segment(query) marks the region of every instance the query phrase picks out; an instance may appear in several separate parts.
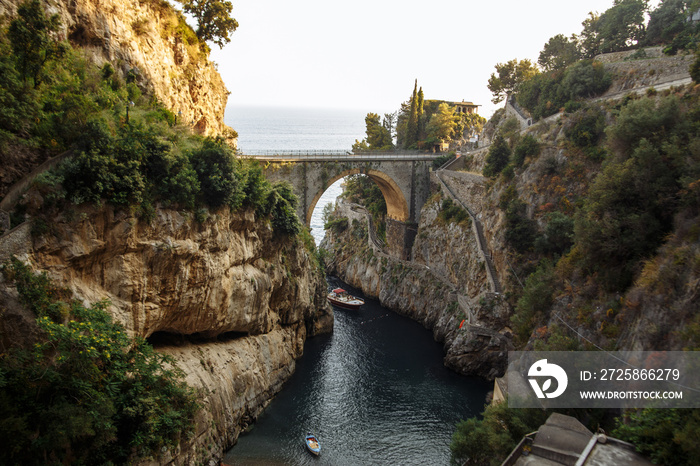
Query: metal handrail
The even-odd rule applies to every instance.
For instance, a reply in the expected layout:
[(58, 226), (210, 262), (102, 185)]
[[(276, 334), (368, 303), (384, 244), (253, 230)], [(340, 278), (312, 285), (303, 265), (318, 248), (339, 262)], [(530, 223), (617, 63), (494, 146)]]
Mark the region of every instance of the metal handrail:
[(348, 150), (340, 150), (334, 149), (328, 150), (324, 149), (310, 150), (299, 150), (277, 149), (271, 150), (246, 150), (242, 151), (243, 156), (262, 156), (285, 155), (297, 156), (298, 155), (364, 155), (436, 155), (435, 153), (426, 151), (410, 150), (396, 150), (386, 151), (374, 150), (355, 152)]
[(488, 275), (494, 292), (499, 293), (502, 291), (493, 262), (493, 257), (488, 248), (481, 223), (469, 207), (460, 200), (442, 178), (439, 171), (434, 173), (435, 174), (439, 182), (445, 189), (449, 197), (460, 204), (467, 212), (472, 220), (472, 227), (476, 233), (477, 245), (484, 259)]
[(441, 155), (432, 153), (407, 151), (403, 152), (371, 152), (353, 153), (349, 151), (343, 151), (330, 150), (326, 151), (246, 151), (238, 156), (242, 158), (249, 158), (257, 160), (278, 161), (323, 161), (325, 162), (336, 161), (431, 161), (441, 157)]

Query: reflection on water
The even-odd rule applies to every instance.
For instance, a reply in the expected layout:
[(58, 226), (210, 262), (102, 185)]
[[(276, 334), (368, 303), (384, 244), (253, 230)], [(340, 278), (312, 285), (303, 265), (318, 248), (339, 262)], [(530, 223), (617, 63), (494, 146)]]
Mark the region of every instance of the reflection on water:
[[(304, 356), (298, 361), (296, 372), (257, 422), (252, 432), (240, 437), (239, 442), (227, 455), (226, 462), (233, 465), (280, 464), (322, 464), (345, 465), (382, 464), (449, 464), (449, 444), (457, 421), (482, 412), (486, 393), (492, 386), (483, 380), (460, 376), (444, 368), (442, 346), (434, 341), (430, 332), (417, 323), (387, 310), (369, 298), (359, 311), (335, 310), (335, 328), (333, 334), (311, 338), (306, 343)], [(305, 450), (303, 435), (312, 430), (321, 441), (322, 451), (320, 457), (314, 457)], [(329, 279), (329, 287), (347, 286), (334, 279)]]

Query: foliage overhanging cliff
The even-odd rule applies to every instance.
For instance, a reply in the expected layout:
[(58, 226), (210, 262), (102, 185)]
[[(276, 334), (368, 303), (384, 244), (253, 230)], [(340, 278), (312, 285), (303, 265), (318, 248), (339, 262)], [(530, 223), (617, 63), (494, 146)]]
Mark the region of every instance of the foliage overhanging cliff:
[(0, 122), (0, 149), (4, 162), (0, 168), (0, 193), (46, 159), (72, 147), (83, 131), (88, 120), (102, 113), (126, 118), (140, 115), (193, 129), (197, 134), (235, 138), (235, 133), (222, 123), (228, 93), (213, 63), (208, 60), (208, 48), (185, 22), (184, 17), (165, 2), (52, 2), (43, 7), (39, 1), (24, 3), (26, 24), (13, 28), (10, 24), (22, 2), (4, 1), (0, 3), (0, 14), (3, 18), (1, 47), (3, 107)]
[[(199, 40), (167, 3), (102, 4), (51, 4), (47, 15), (38, 1), (28, 1), (1, 26), (0, 57), (3, 105), (0, 125), (3, 207), (0, 229), (0, 263), (17, 257), (34, 271), (14, 260), (0, 281), (0, 385), (5, 389), (0, 403), (2, 436), (13, 437), (13, 445), (0, 453), (5, 463), (80, 462), (86, 464), (156, 462), (179, 464), (217, 462), (247, 424), (253, 421), (293, 372), (307, 336), (332, 330), (333, 314), (325, 300), (326, 285), (312, 239), (295, 215), (296, 198), (287, 184), (269, 184), (257, 163), (237, 160), (221, 124), (226, 93)], [(33, 292), (23, 284), (29, 280), (47, 285)], [(55, 156), (33, 174), (16, 183), (46, 158)], [(15, 7), (2, 4), (3, 11), (12, 12)], [(109, 392), (95, 397), (95, 390)]]

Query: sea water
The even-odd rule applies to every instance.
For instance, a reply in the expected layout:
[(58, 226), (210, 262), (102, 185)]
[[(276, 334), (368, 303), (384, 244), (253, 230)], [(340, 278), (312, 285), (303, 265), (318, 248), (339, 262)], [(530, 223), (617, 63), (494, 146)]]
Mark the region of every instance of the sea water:
[[(334, 332), (308, 339), (294, 374), (260, 417), (251, 432), (241, 436), (237, 444), (226, 454), (225, 463), (233, 465), (406, 465), (449, 464), (451, 437), (458, 420), (480, 415), (490, 384), (478, 378), (460, 376), (444, 367), (442, 345), (434, 340), (431, 333), (416, 322), (383, 308), (377, 301), (366, 298), (366, 303), (359, 311), (335, 310)], [(242, 150), (350, 150), (353, 142), (364, 137), (364, 112), (300, 109), (236, 108), (227, 113), (226, 123), (239, 132), (239, 145)], [(333, 202), (342, 189), (340, 179), (323, 194), (312, 215), (312, 233), (318, 243), (323, 236), (322, 211), (325, 204)], [(320, 440), (322, 451), (318, 458), (305, 451), (304, 436), (307, 431), (313, 431)], [(328, 277), (328, 288), (342, 286), (358, 296), (363, 294), (332, 277)]]
[[(354, 142), (365, 137), (365, 112), (361, 110), (267, 107), (228, 107), (224, 122), (235, 129), (239, 134), (238, 145), (240, 152), (281, 151), (302, 151), (345, 150), (350, 151)], [(337, 197), (342, 191), (342, 180), (339, 180), (326, 190), (315, 207), (311, 220), (311, 233), (315, 241), (319, 245), (324, 235), (322, 213), (324, 207), (329, 203), (334, 203)]]

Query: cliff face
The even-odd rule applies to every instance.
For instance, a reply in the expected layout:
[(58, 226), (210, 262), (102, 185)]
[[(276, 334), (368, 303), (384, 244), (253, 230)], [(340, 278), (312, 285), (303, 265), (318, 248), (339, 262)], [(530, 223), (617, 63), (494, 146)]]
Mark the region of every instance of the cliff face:
[[(124, 78), (132, 69), (140, 86), (152, 94), (170, 110), (191, 126), (200, 134), (209, 135), (223, 134), (227, 129), (223, 121), (228, 92), (215, 66), (192, 40), (194, 33), (185, 30), (181, 20), (169, 4), (155, 0), (150, 1), (86, 0), (75, 1), (61, 0), (48, 0), (44, 5), (48, 14), (58, 14), (61, 20), (63, 38), (69, 40), (74, 46), (82, 48), (98, 66), (108, 61)], [(0, 15), (13, 15), (21, 0), (0, 0)]]
[[(233, 214), (226, 209), (217, 212), (201, 223), (177, 211), (160, 209), (150, 224), (111, 208), (80, 207), (78, 212), (56, 218), (50, 233), (32, 240), (28, 228), (19, 228), (0, 239), (0, 251), (18, 255), (87, 302), (107, 298), (111, 300), (110, 312), (125, 325), (131, 335), (148, 338), (159, 351), (173, 355), (187, 374), (187, 383), (203, 392), (204, 407), (198, 415), (196, 436), (190, 444), (164, 454), (159, 463), (191, 464), (212, 457), (220, 457), (224, 449), (232, 446), (241, 429), (254, 419), (293, 372), (307, 336), (332, 330), (332, 313), (325, 301), (326, 287), (324, 275), (313, 265), (299, 239), (276, 239), (267, 223), (256, 221), (252, 212)], [(3, 332), (23, 329), (21, 307), (7, 305), (10, 315), (3, 316)], [(11, 297), (12, 293), (4, 289), (3, 296)]]
[(423, 206), (411, 262), (394, 259), (373, 248), (367, 240), (367, 222), (364, 214), (359, 214), (346, 204), (340, 204), (334, 215), (339, 218), (346, 217), (350, 226), (344, 231), (328, 230), (322, 246), (331, 253), (333, 260), (327, 267), (327, 271), (355, 287), (362, 289), (366, 295), (379, 299), (382, 305), (411, 318), (431, 330), (436, 341), (443, 342), (446, 354), (445, 365), (460, 373), (481, 376), (492, 379), (504, 372), (509, 344), (506, 334), (507, 307), (499, 295), (490, 293), (484, 264), (478, 251), (475, 237), (469, 224), (444, 222), (438, 218), (442, 196), (436, 195)]

